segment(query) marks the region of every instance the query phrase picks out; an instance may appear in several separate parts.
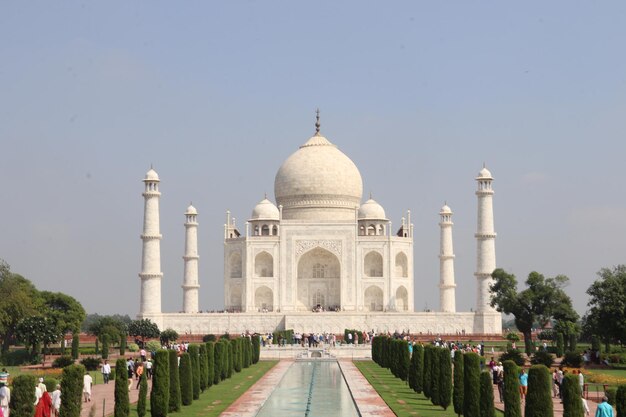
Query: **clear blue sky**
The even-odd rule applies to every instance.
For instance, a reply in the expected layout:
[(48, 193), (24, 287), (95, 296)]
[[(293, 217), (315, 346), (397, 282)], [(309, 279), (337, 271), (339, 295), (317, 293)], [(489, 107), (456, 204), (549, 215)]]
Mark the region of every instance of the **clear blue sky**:
[(314, 133), (314, 110), (322, 109), (322, 132), (354, 161), (362, 172), (365, 194), (371, 191), (397, 227), (405, 210), (411, 208), (415, 230), (415, 309), (438, 308), (438, 211), (445, 200), (454, 210), (458, 310), (474, 307), (476, 206), (474, 177), (485, 161), (494, 176), (498, 264), (523, 280), (532, 269), (550, 276), (563, 273), (572, 279), (567, 291), (582, 314), (587, 301), (585, 292), (599, 269), (626, 262), (626, 203), (624, 163), (626, 152), (626, 3), (618, 1), (440, 2), (191, 2), (4, 2), (0, 3), (0, 257), (42, 289), (60, 290), (78, 298), (89, 312), (136, 314), (138, 310), (143, 200), (141, 179), (152, 163), (161, 176), (163, 310), (181, 310), (184, 239), (184, 211), (191, 200), (200, 212), (200, 308), (223, 307), (223, 222), (227, 208), (237, 217), (240, 227), (266, 191), (273, 200), (273, 179), (281, 163)]

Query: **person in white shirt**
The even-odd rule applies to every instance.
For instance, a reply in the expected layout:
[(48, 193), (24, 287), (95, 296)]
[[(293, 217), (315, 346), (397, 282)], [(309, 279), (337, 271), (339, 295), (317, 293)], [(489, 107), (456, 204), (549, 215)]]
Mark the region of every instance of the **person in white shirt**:
[(87, 371), (83, 378), (83, 394), (84, 402), (92, 401), (91, 400), (91, 398), (92, 378)]
[(104, 384), (108, 384), (111, 372), (111, 367), (107, 360), (105, 360), (101, 368), (101, 372), (103, 376), (103, 378)]
[(58, 417), (61, 403), (61, 387), (58, 383), (55, 390), (52, 393), (52, 407), (51, 411), (53, 416)]
[(0, 407), (2, 410), (4, 417), (9, 417), (9, 406), (11, 398), (10, 394), (10, 390), (7, 385), (8, 379), (8, 373), (2, 373), (0, 376)]

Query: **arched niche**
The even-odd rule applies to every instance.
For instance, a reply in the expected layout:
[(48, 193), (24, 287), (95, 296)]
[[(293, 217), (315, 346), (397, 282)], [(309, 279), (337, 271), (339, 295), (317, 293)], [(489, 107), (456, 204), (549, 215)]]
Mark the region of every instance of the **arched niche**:
[(336, 255), (323, 248), (317, 247), (307, 252), (301, 256), (298, 262), (297, 295), (298, 293), (298, 309), (308, 311), (318, 308), (323, 308), (324, 310), (340, 308), (340, 296), (341, 288), (340, 284), (341, 268), (340, 262)]
[(377, 286), (373, 285), (368, 287), (365, 291), (364, 296), (364, 306), (366, 310), (373, 311), (383, 311), (383, 292), (381, 288)]
[(255, 272), (255, 276), (260, 277), (273, 277), (273, 257), (267, 251), (263, 251), (256, 255), (254, 268)]
[(366, 277), (383, 277), (383, 258), (381, 254), (376, 251), (369, 251), (364, 258), (364, 268), (363, 272)]
[(396, 255), (395, 262), (395, 276), (400, 277), (408, 277), (408, 260), (406, 255), (404, 252), (400, 252)]
[(273, 311), (273, 291), (269, 287), (265, 286), (260, 286), (255, 292), (255, 306), (258, 310), (262, 310)]
[(395, 302), (396, 310), (399, 311), (407, 311), (408, 309), (408, 293), (405, 287), (401, 286), (397, 288), (395, 298)]

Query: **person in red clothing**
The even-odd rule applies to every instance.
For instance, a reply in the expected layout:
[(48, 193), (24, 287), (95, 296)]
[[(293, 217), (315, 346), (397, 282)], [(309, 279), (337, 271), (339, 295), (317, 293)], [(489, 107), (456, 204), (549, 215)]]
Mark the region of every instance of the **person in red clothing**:
[(51, 417), (51, 412), (52, 401), (50, 396), (47, 391), (44, 391), (35, 408), (35, 413), (34, 417)]

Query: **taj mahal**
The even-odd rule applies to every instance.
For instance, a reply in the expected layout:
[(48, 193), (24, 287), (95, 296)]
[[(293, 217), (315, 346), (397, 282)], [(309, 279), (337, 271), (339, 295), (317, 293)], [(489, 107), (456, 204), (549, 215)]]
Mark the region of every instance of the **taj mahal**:
[(258, 332), (292, 329), (297, 332), (328, 332), (343, 333), (344, 329), (423, 332), (450, 334), (460, 332), (489, 334), (502, 333), (501, 315), (489, 305), (489, 288), (492, 271), (496, 268), (492, 176), (485, 166), (478, 174), (476, 195), (478, 200), (477, 223), (476, 307), (470, 312), (456, 312), (452, 210), (445, 204), (440, 211), (440, 301), (438, 311), (414, 312), (414, 293), (413, 228), (410, 211), (403, 217), (397, 230), (393, 229), (383, 207), (371, 197), (363, 202), (363, 185), (360, 172), (352, 160), (321, 134), (318, 112), (315, 134), (282, 163), (276, 175), (274, 185), (275, 203), (266, 197), (257, 204), (242, 229), (227, 211), (224, 229), (224, 313), (204, 313), (199, 311), (200, 280), (198, 274), (198, 210), (190, 205), (185, 212), (185, 239), (182, 313), (161, 312), (161, 273), (159, 200), (159, 175), (151, 167), (144, 179), (144, 206), (143, 247), (140, 277), (141, 287), (139, 318), (149, 318), (162, 329), (172, 328), (182, 333), (207, 334)]

